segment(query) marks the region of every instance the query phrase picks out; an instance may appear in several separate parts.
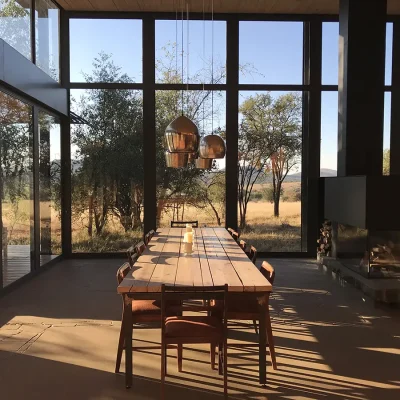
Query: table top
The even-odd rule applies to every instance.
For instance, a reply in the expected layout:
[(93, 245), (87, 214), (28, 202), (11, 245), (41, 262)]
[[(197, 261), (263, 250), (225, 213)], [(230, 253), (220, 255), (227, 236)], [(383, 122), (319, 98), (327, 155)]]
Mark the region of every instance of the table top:
[(159, 228), (147, 247), (127, 276), (118, 287), (118, 294), (135, 293), (161, 292), (161, 287), (163, 283), (167, 285), (194, 286), (198, 287), (205, 286), (217, 286), (228, 284), (228, 292), (268, 292), (273, 290), (269, 282), (254, 265), (243, 251), (224, 228), (194, 228), (193, 252), (192, 256), (184, 256), (183, 243), (183, 238), (186, 228)]

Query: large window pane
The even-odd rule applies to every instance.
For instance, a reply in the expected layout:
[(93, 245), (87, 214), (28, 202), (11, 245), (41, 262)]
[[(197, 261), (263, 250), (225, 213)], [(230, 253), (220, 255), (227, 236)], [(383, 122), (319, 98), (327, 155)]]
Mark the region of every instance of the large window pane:
[(393, 42), (393, 23), (387, 23), (386, 26), (386, 51), (385, 72), (385, 84), (387, 85), (391, 85), (392, 83), (392, 64)]
[(31, 268), (31, 262), (34, 249), (33, 242), (33, 179), (32, 140), (33, 136), (32, 123), (32, 108), (15, 98), (0, 92), (0, 101), (1, 107), (0, 116), (1, 171), (2, 177), (0, 181), (2, 232), (2, 252), (3, 286), (6, 286), (30, 272)]
[(238, 183), (239, 208), (238, 212), (239, 218), (238, 223), (242, 238), (256, 247), (258, 251), (265, 251), (288, 252), (302, 250), (301, 237), (301, 179), (302, 119), (302, 94), (297, 92), (240, 92), (239, 119), (239, 151), (238, 166), (239, 170)]
[(31, 60), (31, 43), (30, 12), (30, 0), (0, 0), (0, 38), (4, 40), (27, 58)]
[(51, 0), (35, 0), (35, 17), (36, 39), (36, 64), (53, 78), (58, 81), (59, 79), (59, 9)]
[(303, 58), (303, 22), (253, 22), (242, 21), (239, 26), (240, 30), (239, 43), (240, 83), (297, 84), (302, 84)]
[(337, 162), (338, 140), (338, 92), (322, 92), (321, 101), (321, 144), (320, 167), (320, 177), (326, 177), (337, 176)]
[(391, 92), (385, 92), (384, 103), (384, 132), (383, 155), (383, 175), (390, 175), (390, 147), (391, 125)]
[(338, 83), (339, 50), (339, 22), (324, 22), (323, 25), (322, 50), (322, 84), (337, 85)]
[[(181, 91), (166, 91), (156, 91), (157, 167), (157, 226), (162, 227), (170, 226), (171, 220), (186, 221), (191, 220), (199, 222), (199, 226), (224, 226), (225, 222), (225, 159), (214, 160), (212, 168), (208, 170), (197, 169), (193, 163), (184, 168), (167, 168), (165, 158), (164, 132), (169, 123), (181, 114), (182, 104)], [(195, 122), (201, 135), (209, 134), (213, 132), (225, 138), (225, 115), (226, 105), (225, 92), (213, 92), (213, 106), (212, 103), (212, 93), (208, 91), (184, 91), (183, 96), (183, 104), (184, 114)]]
[(142, 20), (120, 19), (70, 19), (70, 76), (72, 82), (83, 82), (87, 81), (86, 73), (92, 69), (96, 70), (96, 66), (106, 61), (112, 63), (114, 68), (110, 68), (106, 74), (90, 74), (91, 82), (142, 82)]
[(61, 253), (61, 160), (60, 137), (60, 125), (59, 118), (54, 117), (40, 110), (39, 115), (39, 125), (38, 129), (39, 137), (39, 187), (40, 209), (40, 264), (43, 265)]
[(142, 122), (142, 95), (140, 91), (128, 90), (109, 90), (95, 89), (91, 90), (73, 90), (71, 94), (71, 109), (88, 123), (71, 126), (72, 143), (72, 244), (74, 252), (105, 252), (124, 251), (142, 236), (143, 206), (143, 145)]
[[(183, 24), (183, 48), (182, 45), (182, 22), (158, 20), (156, 22), (156, 81), (159, 83), (179, 83), (183, 82), (198, 83), (225, 83), (226, 79), (226, 21), (206, 21), (203, 26), (203, 21), (189, 21), (189, 25), (185, 20)], [(212, 29), (214, 29), (214, 57), (212, 54)], [(187, 47), (188, 40), (187, 31), (189, 26), (189, 53)], [(182, 54), (183, 56), (183, 77), (182, 74)], [(187, 67), (189, 67), (189, 82), (187, 78), (188, 71)], [(214, 71), (212, 71), (212, 59), (214, 63)], [(205, 37), (203, 34), (203, 27), (205, 27)]]

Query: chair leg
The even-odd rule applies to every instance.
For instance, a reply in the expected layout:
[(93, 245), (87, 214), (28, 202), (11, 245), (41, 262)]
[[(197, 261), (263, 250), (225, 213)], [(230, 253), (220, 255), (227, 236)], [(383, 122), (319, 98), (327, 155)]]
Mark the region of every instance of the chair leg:
[(182, 366), (183, 352), (183, 348), (182, 344), (178, 344), (177, 349), (178, 367), (178, 371), (181, 372), (182, 372)]
[(258, 336), (258, 332), (257, 321), (256, 320), (253, 320), (253, 325), (256, 333)]
[(218, 345), (218, 371), (219, 375), (223, 375), (223, 352), (222, 345), (220, 342)]
[(277, 367), (275, 350), (274, 345), (274, 341), (271, 323), (270, 316), (268, 310), (266, 317), (266, 331), (268, 343), (273, 369), (275, 370), (279, 369)]
[(228, 384), (227, 365), (227, 340), (226, 337), (223, 346), (223, 368), (224, 388), (224, 398), (227, 399), (228, 397)]
[(163, 400), (165, 397), (165, 380), (167, 367), (166, 346), (163, 342), (161, 345), (161, 399)]
[(116, 362), (115, 373), (119, 373), (122, 356), (123, 351), (124, 347), (124, 324), (122, 319), (120, 334), (119, 337)]
[(210, 346), (211, 367), (214, 371), (215, 367), (215, 351), (216, 347), (215, 343), (211, 343)]

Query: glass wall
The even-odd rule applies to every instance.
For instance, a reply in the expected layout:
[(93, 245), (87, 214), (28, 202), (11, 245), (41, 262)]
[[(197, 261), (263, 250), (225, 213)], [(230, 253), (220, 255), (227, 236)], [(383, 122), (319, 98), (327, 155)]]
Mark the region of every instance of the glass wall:
[(60, 124), (59, 119), (40, 110), (39, 115), (38, 136), (39, 134), (39, 187), (40, 209), (40, 264), (43, 265), (61, 253), (61, 163), (60, 134)]
[(1, 158), (1, 178), (0, 182), (1, 204), (2, 241), (2, 256), (3, 288), (30, 272), (34, 253), (33, 226), (33, 131), (32, 108), (19, 100), (0, 91), (0, 124)]
[[(142, 101), (142, 91), (121, 89), (109, 90), (103, 89), (71, 90), (71, 106), (73, 111), (86, 120), (87, 124), (71, 125), (72, 191), (72, 247), (74, 252), (107, 252), (124, 251), (142, 236), (143, 206), (143, 181), (144, 177), (143, 162)], [(110, 67), (106, 63), (105, 72)]]
[(322, 92), (321, 99), (321, 136), (320, 159), (320, 177), (330, 177), (337, 176), (337, 161), (338, 139), (338, 91), (333, 91), (331, 92)]
[(48, 74), (54, 79), (58, 81), (59, 79), (59, 15), (60, 13), (58, 8), (51, 0), (35, 0), (35, 19), (36, 41), (36, 65)]
[(303, 22), (279, 22), (241, 21), (239, 27), (239, 52), (240, 72), (239, 83), (244, 84), (302, 84), (303, 58)]
[(31, 0), (0, 0), (0, 38), (1, 38), (27, 58), (31, 60), (31, 35), (30, 16)]
[(339, 52), (339, 22), (323, 22), (322, 41), (322, 84), (327, 85), (338, 85)]
[(238, 223), (242, 239), (254, 245), (258, 251), (289, 252), (302, 251), (301, 230), (301, 200), (302, 176), (301, 172), (302, 132), (302, 94), (298, 92), (240, 92), (239, 118), (238, 191)]
[[(129, 19), (70, 19), (70, 82), (114, 82), (123, 83), (142, 82), (142, 21)], [(97, 67), (107, 64), (111, 67), (103, 71)]]
[(226, 99), (225, 92), (217, 91), (183, 91), (161, 90), (156, 92), (156, 101), (157, 169), (157, 227), (169, 227), (171, 221), (198, 221), (199, 226), (225, 226), (225, 159), (214, 160), (211, 170), (198, 169), (193, 163), (184, 168), (167, 168), (165, 158), (164, 132), (169, 123), (183, 112), (187, 116), (195, 122), (202, 136), (213, 133), (225, 139), (225, 131)]

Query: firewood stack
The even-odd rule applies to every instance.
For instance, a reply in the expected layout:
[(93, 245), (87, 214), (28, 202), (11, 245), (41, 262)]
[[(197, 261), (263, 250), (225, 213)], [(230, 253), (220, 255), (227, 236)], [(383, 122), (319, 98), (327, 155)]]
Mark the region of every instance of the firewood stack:
[(317, 253), (319, 257), (323, 256), (327, 256), (329, 257), (331, 253), (332, 243), (332, 229), (331, 222), (329, 221), (325, 221), (322, 226), (320, 230), (320, 237), (317, 241), (318, 244), (317, 249)]

